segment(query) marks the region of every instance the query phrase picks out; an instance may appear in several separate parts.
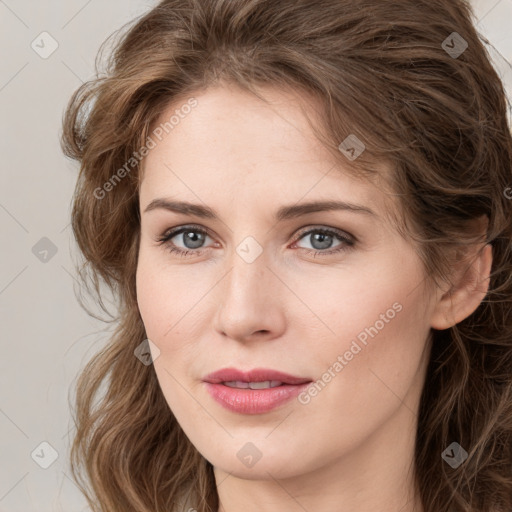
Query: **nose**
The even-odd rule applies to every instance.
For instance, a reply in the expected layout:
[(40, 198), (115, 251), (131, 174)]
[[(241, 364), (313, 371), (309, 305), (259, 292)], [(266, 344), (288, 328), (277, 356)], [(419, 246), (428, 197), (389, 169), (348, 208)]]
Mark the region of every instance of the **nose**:
[(286, 288), (269, 264), (268, 259), (263, 252), (257, 259), (249, 263), (236, 253), (232, 259), (230, 268), (217, 287), (216, 296), (216, 301), (219, 305), (216, 311), (214, 327), (221, 335), (241, 342), (259, 339), (270, 340), (281, 336), (285, 328)]

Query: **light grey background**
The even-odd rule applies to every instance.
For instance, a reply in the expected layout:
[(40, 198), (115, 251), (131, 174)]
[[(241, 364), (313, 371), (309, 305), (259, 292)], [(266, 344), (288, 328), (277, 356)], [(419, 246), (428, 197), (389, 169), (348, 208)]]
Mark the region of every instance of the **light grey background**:
[[(72, 92), (83, 82), (93, 77), (95, 57), (102, 41), (125, 23), (157, 4), (156, 0), (87, 0), (57, 1), (0, 0), (0, 46), (2, 54), (0, 73), (0, 152), (2, 156), (0, 178), (0, 219), (1, 241), (0, 291), (1, 345), (0, 374), (0, 512), (88, 511), (86, 502), (69, 476), (68, 452), (72, 430), (68, 401), (69, 391), (80, 369), (108, 338), (105, 325), (87, 316), (75, 299), (76, 279), (74, 275), (75, 247), (69, 223), (71, 199), (77, 174), (77, 166), (63, 157), (59, 144), (62, 113)], [(497, 49), (491, 50), (495, 64), (512, 96), (512, 0), (474, 0), (479, 32), (486, 36)], [(48, 442), (59, 456), (46, 470), (34, 461), (50, 461), (50, 449), (41, 442)], [(40, 56), (52, 49), (51, 44), (59, 45), (47, 59)], [(40, 241), (45, 237), (52, 242)]]

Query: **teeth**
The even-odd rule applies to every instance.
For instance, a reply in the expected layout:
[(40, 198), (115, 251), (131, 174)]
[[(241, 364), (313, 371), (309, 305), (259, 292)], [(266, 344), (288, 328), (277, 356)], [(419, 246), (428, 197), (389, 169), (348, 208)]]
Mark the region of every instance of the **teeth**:
[(228, 382), (224, 382), (223, 384), (229, 387), (238, 388), (243, 388), (241, 389), (249, 388), (249, 383), (244, 382), (240, 381), (230, 381)]
[(228, 382), (223, 382), (223, 384), (229, 387), (235, 388), (246, 389), (248, 388), (253, 389), (264, 389), (276, 387), (282, 385), (282, 382), (278, 381), (273, 381), (253, 382), (249, 383), (241, 381), (230, 381)]

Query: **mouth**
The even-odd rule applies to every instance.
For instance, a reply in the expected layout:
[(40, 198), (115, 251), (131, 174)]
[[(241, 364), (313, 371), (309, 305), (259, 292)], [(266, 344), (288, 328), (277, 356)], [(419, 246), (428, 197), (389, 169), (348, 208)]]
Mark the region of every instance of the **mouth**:
[[(275, 370), (260, 368), (254, 369), (246, 372), (233, 368), (226, 368), (212, 373), (206, 376), (203, 380), (214, 384), (218, 384), (223, 383), (235, 388), (235, 384), (264, 384), (269, 383), (267, 387), (275, 387), (283, 384), (290, 385), (298, 385), (313, 381), (312, 379), (295, 376)], [(261, 388), (252, 388), (256, 390)]]
[(280, 381), (268, 381), (256, 382), (234, 381), (230, 381), (228, 382), (222, 382), (220, 383), (228, 387), (240, 389), (266, 389), (278, 387), (284, 384)]
[(203, 380), (212, 398), (225, 408), (233, 412), (244, 414), (261, 414), (270, 411), (287, 402), (300, 393), (313, 381), (309, 378), (300, 377), (273, 370), (263, 369), (256, 369), (246, 372), (231, 368), (227, 368), (210, 374)]

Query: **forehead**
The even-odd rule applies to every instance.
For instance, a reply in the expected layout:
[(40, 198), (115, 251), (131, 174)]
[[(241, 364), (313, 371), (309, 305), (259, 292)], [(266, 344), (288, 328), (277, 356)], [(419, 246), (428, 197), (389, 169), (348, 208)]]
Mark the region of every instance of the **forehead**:
[[(263, 203), (273, 201), (288, 203), (301, 200), (326, 199), (339, 199), (362, 203), (382, 212), (390, 208), (389, 200), (382, 184), (384, 175), (390, 171), (382, 165), (382, 176), (371, 182), (350, 172), (349, 163), (342, 154), (337, 160), (316, 137), (302, 110), (304, 107), (311, 120), (318, 121), (319, 105), (311, 98), (298, 92), (266, 87), (259, 90), (266, 101), (233, 85), (222, 85), (174, 101), (168, 105), (152, 128), (164, 127), (161, 139), (145, 158), (141, 189), (141, 203), (147, 203), (157, 196), (167, 195), (197, 202), (198, 198), (209, 204), (218, 200), (233, 200), (234, 193), (240, 201), (250, 202), (256, 199)], [(196, 102), (194, 108), (182, 108), (192, 96)], [(165, 125), (173, 117), (173, 123)]]

